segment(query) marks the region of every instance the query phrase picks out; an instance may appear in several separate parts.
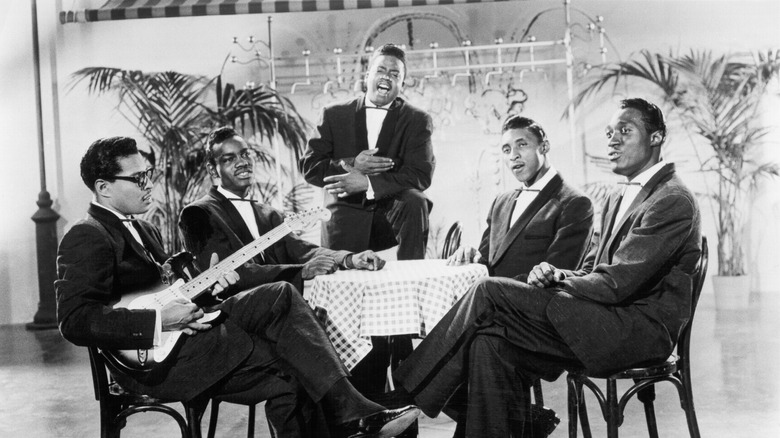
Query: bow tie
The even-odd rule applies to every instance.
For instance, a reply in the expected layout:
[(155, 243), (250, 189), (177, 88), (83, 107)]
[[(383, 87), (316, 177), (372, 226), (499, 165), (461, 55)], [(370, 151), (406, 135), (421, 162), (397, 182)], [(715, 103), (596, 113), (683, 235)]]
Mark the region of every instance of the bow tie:
[(256, 203), (259, 202), (253, 199), (235, 198), (226, 198), (230, 201), (241, 201), (253, 203)]
[(540, 189), (524, 188), (519, 188), (518, 191), (521, 192), (525, 191), (530, 192), (538, 192), (542, 191)]
[(617, 184), (626, 185), (634, 185), (641, 186), (641, 183), (637, 182), (627, 181), (623, 181), (621, 182), (617, 182)]
[(136, 222), (137, 222), (138, 219), (135, 218), (131, 216), (132, 217), (130, 217), (123, 219), (119, 219), (123, 222), (131, 223)]
[(388, 108), (374, 107), (370, 106), (366, 106), (366, 109), (379, 110), (383, 111), (387, 111), (389, 110)]

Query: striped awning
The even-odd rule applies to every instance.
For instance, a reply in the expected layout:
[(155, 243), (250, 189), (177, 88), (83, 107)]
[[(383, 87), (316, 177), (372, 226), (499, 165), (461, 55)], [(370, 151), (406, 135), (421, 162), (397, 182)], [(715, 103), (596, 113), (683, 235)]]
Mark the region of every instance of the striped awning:
[(323, 11), (380, 8), (438, 5), (448, 5), (487, 2), (510, 1), (514, 0), (108, 0), (105, 4), (95, 9), (69, 10), (60, 12), (60, 20), (61, 24), (72, 23), (132, 19), (224, 15)]

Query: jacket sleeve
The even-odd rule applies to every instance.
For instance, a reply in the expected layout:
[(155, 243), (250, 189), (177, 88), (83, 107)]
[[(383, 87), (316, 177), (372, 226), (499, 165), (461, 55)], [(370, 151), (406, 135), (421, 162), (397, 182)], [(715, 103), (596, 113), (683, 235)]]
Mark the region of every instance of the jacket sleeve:
[(368, 176), (377, 199), (387, 197), (406, 189), (426, 190), (431, 184), (435, 163), (432, 144), (432, 121), (429, 115), (423, 112), (415, 112), (409, 124), (408, 132), (404, 134), (403, 156), (397, 162), (399, 167), (390, 171)]
[(591, 271), (583, 270), (572, 272), (573, 276), (560, 283), (564, 290), (573, 296), (606, 304), (617, 304), (630, 299), (635, 299), (637, 294), (643, 292), (672, 257), (687, 240), (692, 231), (697, 210), (691, 198), (677, 193), (659, 197), (649, 206), (632, 219), (631, 229), (619, 245), (610, 262), (597, 264)]
[(304, 155), (301, 159), (301, 170), (306, 181), (315, 186), (322, 187), (326, 184), (322, 180), (328, 176), (342, 174), (346, 172), (340, 165), (340, 161), (342, 157), (336, 158), (334, 155), (334, 139), (331, 122), (331, 110), (325, 108), (322, 112), (316, 130), (316, 134), (309, 140), (307, 149)]
[(116, 349), (152, 348), (153, 344), (155, 320), (155, 310), (130, 310), (122, 308), (113, 308), (111, 304), (120, 298), (114, 291), (116, 253), (107, 237), (93, 226), (86, 224), (77, 224), (64, 236), (59, 247), (57, 261), (58, 278), (55, 282), (58, 324), (63, 337), (77, 345)]

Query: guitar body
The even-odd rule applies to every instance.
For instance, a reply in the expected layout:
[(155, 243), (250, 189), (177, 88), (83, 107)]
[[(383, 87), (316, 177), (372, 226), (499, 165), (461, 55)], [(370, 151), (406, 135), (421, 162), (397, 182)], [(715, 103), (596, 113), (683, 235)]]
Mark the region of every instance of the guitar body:
[[(162, 331), (159, 345), (150, 349), (117, 350), (106, 352), (122, 365), (127, 368), (134, 371), (147, 371), (164, 361), (170, 354), (179, 342), (183, 333), (179, 331)], [(180, 279), (170, 286), (162, 284), (151, 290), (132, 293), (123, 295), (122, 299), (113, 306), (114, 308), (143, 309), (161, 310), (165, 305), (176, 299), (189, 300), (181, 291), (181, 286), (185, 285), (184, 280)], [(205, 314), (199, 321), (203, 323), (211, 322), (218, 318), (220, 311)]]

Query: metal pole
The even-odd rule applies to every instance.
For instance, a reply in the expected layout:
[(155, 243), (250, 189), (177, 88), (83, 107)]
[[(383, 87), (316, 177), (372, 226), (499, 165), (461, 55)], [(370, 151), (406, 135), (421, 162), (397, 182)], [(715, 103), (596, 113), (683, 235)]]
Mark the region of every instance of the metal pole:
[(574, 165), (581, 160), (582, 172), (579, 179), (585, 184), (586, 172), (585, 151), (579, 152), (583, 145), (577, 145), (578, 140), (577, 135), (575, 116), (574, 95), (574, 80), (573, 76), (574, 62), (571, 47), (571, 23), (570, 6), (571, 0), (564, 0), (565, 24), (565, 29), (564, 44), (566, 55), (566, 74), (569, 103), (567, 109), (572, 150), (572, 157)]
[(36, 224), (36, 240), (39, 294), (39, 304), (33, 322), (26, 324), (28, 330), (52, 329), (57, 327), (55, 294), (53, 284), (56, 277), (56, 264), (57, 236), (56, 223), (60, 216), (51, 207), (53, 202), (46, 188), (46, 177), (42, 119), (42, 109), (39, 49), (36, 0), (31, 0), (32, 10), (32, 34), (37, 126), (41, 191), (39, 193), (37, 203), (38, 209), (31, 218)]

